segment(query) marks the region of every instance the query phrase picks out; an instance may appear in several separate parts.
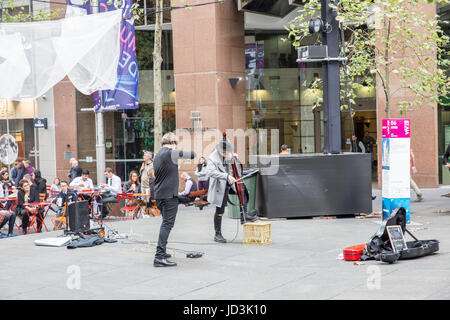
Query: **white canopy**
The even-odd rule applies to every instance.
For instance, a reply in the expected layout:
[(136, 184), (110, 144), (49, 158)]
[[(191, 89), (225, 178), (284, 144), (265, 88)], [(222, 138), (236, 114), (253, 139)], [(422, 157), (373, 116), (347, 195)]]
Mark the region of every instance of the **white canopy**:
[(120, 25), (122, 17), (122, 10), (115, 10), (110, 12), (81, 16), (76, 16), (54, 21), (19, 23), (0, 23), (0, 98), (12, 100), (20, 100), (26, 98), (36, 98), (42, 95), (67, 76), (79, 91), (87, 95), (98, 90), (114, 89), (117, 81), (117, 69), (120, 52)]

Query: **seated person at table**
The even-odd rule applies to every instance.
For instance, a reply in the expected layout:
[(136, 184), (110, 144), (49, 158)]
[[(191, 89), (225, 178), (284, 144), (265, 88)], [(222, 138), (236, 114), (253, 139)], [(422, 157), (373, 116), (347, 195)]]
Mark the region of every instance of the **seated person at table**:
[(19, 189), (17, 197), (17, 205), (15, 211), (16, 215), (22, 219), (22, 226), (23, 234), (27, 234), (27, 230), (29, 225), (29, 215), (37, 215), (37, 232), (41, 232), (43, 218), (42, 211), (37, 207), (26, 205), (29, 203), (39, 203), (39, 194), (36, 190), (31, 187), (30, 181), (26, 179), (22, 179), (19, 184), (20, 189)]
[(51, 192), (50, 199), (48, 200), (52, 201), (58, 195), (61, 190), (60, 182), (61, 182), (59, 178), (56, 177), (53, 182), (53, 183), (50, 188), (50, 194)]
[(2, 184), (6, 194), (7, 192), (8, 194), (8, 190), (15, 188), (14, 182), (10, 180), (9, 175), (10, 174), (6, 171), (2, 171), (0, 174), (0, 184)]
[(102, 194), (100, 198), (99, 197), (99, 202), (103, 204), (102, 206), (102, 213), (101, 218), (104, 219), (109, 213), (107, 208), (107, 203), (118, 203), (117, 194), (122, 192), (122, 188), (121, 181), (120, 177), (114, 174), (113, 173), (111, 168), (107, 167), (105, 170), (106, 184), (100, 184), (99, 187), (107, 191), (106, 193)]
[(185, 189), (177, 195), (180, 203), (187, 203), (192, 202), (196, 199), (194, 198), (189, 197), (190, 192), (198, 190), (197, 185), (197, 184), (193, 178), (189, 176), (185, 171), (181, 175), (181, 179), (186, 182), (185, 183)]
[[(10, 212), (9, 210), (12, 204), (12, 201), (5, 201), (2, 203), (0, 203), (0, 229), (4, 227), (8, 222), (9, 224), (8, 234), (6, 235), (0, 233), (0, 238), (16, 236), (13, 232), (14, 225), (16, 217), (16, 212)], [(8, 175), (8, 171), (4, 171), (0, 173), (0, 198), (4, 198), (8, 197), (9, 193), (9, 188), (11, 188), (13, 184), (9, 184), (7, 179)]]
[(34, 182), (33, 184), (36, 186), (36, 189), (40, 195), (43, 194), (45, 194), (45, 196), (44, 200), (46, 200), (48, 196), (47, 191), (46, 184), (47, 180), (41, 177), (41, 173), (39, 170), (35, 170), (31, 175), (32, 178)]
[[(78, 196), (77, 193), (72, 190), (68, 189), (68, 182), (66, 181), (61, 181), (60, 186), (61, 186), (61, 190), (57, 197), (53, 200), (53, 204), (54, 202), (58, 207), (57, 216), (62, 216), (64, 211), (64, 205), (69, 203), (72, 202), (76, 201)], [(54, 211), (53, 207), (52, 210)]]
[(82, 171), (82, 173), (81, 177), (77, 177), (70, 183), (70, 187), (74, 187), (76, 191), (86, 190), (87, 189), (91, 190), (95, 188), (92, 181), (89, 177), (89, 171), (85, 169), (85, 170)]
[[(29, 182), (30, 186), (31, 189), (35, 191), (35, 192), (39, 194), (39, 192), (36, 184), (33, 183), (32, 175), (30, 174), (26, 174), (23, 176), (23, 180), (25, 180)], [(20, 186), (20, 181), (19, 183), (19, 188)], [(37, 202), (39, 202), (38, 200)]]
[(130, 172), (129, 179), (124, 185), (123, 187), (124, 193), (142, 193), (141, 186), (141, 185), (139, 182), (139, 177), (137, 171), (134, 171), (134, 170)]
[[(8, 179), (9, 176), (7, 171), (2, 171), (4, 172), (0, 172), (0, 198), (8, 198), (9, 195), (16, 190), (16, 188), (13, 182)], [(12, 205), (12, 201), (7, 200), (7, 201), (0, 202), (0, 209), (3, 208), (8, 211)]]

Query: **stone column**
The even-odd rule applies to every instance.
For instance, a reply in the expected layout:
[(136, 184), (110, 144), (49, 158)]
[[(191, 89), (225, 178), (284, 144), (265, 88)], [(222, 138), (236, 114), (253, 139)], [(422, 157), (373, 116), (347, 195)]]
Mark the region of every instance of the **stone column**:
[[(244, 13), (238, 12), (235, 1), (225, 2), (225, 3), (194, 7), (190, 10), (181, 9), (172, 11), (173, 42), (175, 88), (176, 122), (177, 128), (193, 128), (191, 117), (193, 111), (198, 111), (202, 127), (218, 129), (222, 132), (227, 129), (245, 129), (246, 125), (245, 66), (245, 44)], [(234, 88), (230, 85), (229, 78), (240, 78)], [(204, 3), (204, 0), (193, 0), (188, 4)]]
[(68, 180), (67, 176), (70, 170), (70, 164), (68, 159), (64, 159), (64, 152), (73, 152), (73, 157), (78, 158), (77, 149), (77, 129), (76, 106), (76, 95), (75, 88), (67, 77), (66, 78), (53, 87), (54, 106), (55, 134), (56, 166), (56, 176), (63, 180)]
[[(411, 119), (411, 147), (415, 156), (415, 163), (418, 173), (411, 176), (420, 188), (434, 188), (438, 186), (438, 176), (439, 172), (438, 163), (438, 133), (437, 106), (435, 102), (429, 101), (420, 107), (416, 107), (412, 110), (401, 113), (397, 103), (401, 101), (410, 101), (414, 98), (409, 90), (399, 90), (397, 94), (392, 98), (391, 105), (391, 118), (407, 118)], [(378, 135), (377, 139), (378, 151), (378, 187), (381, 188), (381, 172), (382, 120), (385, 116), (385, 111), (386, 99), (379, 79), (377, 79), (378, 86), (376, 93), (377, 115), (377, 129)], [(421, 4), (419, 10), (426, 13), (433, 19), (436, 12), (436, 6)], [(391, 90), (394, 91), (400, 86), (401, 82), (400, 76), (391, 73)], [(398, 61), (404, 58), (400, 54), (394, 58)], [(436, 59), (432, 52), (430, 50), (430, 59)]]

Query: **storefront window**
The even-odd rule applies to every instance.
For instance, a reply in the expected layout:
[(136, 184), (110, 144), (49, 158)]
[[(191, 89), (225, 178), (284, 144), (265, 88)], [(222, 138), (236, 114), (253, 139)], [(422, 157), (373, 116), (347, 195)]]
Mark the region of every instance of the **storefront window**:
[[(36, 160), (34, 152), (35, 148), (35, 145), (38, 145), (37, 136), (35, 137), (35, 131), (33, 123), (33, 119), (37, 113), (37, 103), (33, 104), (33, 100), (13, 101), (8, 101), (4, 100), (0, 102), (0, 138), (3, 136), (8, 134), (13, 137), (17, 146), (17, 161), (21, 161), (27, 159), (31, 161), (33, 167), (36, 167)], [(3, 164), (0, 159), (0, 164), (3, 166), (9, 166), (5, 159)]]
[[(155, 15), (156, 0), (138, 0), (139, 7), (144, 10), (143, 18), (136, 22), (136, 26), (147, 26), (155, 24), (156, 14)], [(171, 23), (171, 10), (167, 9), (171, 7), (171, 0), (163, 0), (163, 23)]]
[[(323, 146), (323, 112), (322, 99), (323, 95), (322, 70), (322, 64), (318, 62), (312, 63), (296, 63), (297, 53), (291, 42), (286, 39), (286, 34), (275, 34), (268, 32), (248, 31), (245, 44), (247, 87), (247, 127), (257, 129), (279, 129), (279, 145), (286, 144), (292, 153), (321, 153)], [(353, 119), (348, 110), (342, 110), (341, 115), (342, 141), (342, 150), (347, 153), (349, 149), (345, 142), (354, 133), (362, 141), (367, 133), (376, 140), (377, 135), (376, 118), (375, 89), (363, 87), (357, 94), (356, 105), (352, 106), (354, 111)], [(306, 39), (302, 45), (308, 45), (314, 43), (314, 37)], [(374, 150), (374, 159), (376, 159), (376, 144)]]
[[(315, 117), (321, 119), (320, 108), (313, 110), (314, 106), (318, 106), (318, 99), (321, 95), (321, 90), (317, 90), (310, 87), (315, 78), (321, 78), (321, 67), (316, 63), (298, 65), (296, 61), (297, 54), (290, 41), (285, 40), (286, 34), (255, 33), (246, 35), (246, 46), (247, 106), (247, 127), (257, 129), (279, 129), (279, 146), (286, 144), (292, 153), (304, 153), (321, 152), (315, 148), (316, 144), (314, 132), (315, 124), (322, 127), (321, 121), (314, 121)], [(320, 133), (317, 138), (321, 140)]]

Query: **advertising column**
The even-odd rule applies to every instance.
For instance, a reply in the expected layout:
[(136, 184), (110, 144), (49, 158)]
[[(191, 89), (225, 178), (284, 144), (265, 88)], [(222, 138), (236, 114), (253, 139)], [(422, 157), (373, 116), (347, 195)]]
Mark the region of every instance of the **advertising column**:
[(410, 223), (410, 119), (382, 119), (382, 203), (383, 219), (388, 218), (392, 211), (398, 207), (404, 207), (406, 211), (406, 215), (407, 223)]

